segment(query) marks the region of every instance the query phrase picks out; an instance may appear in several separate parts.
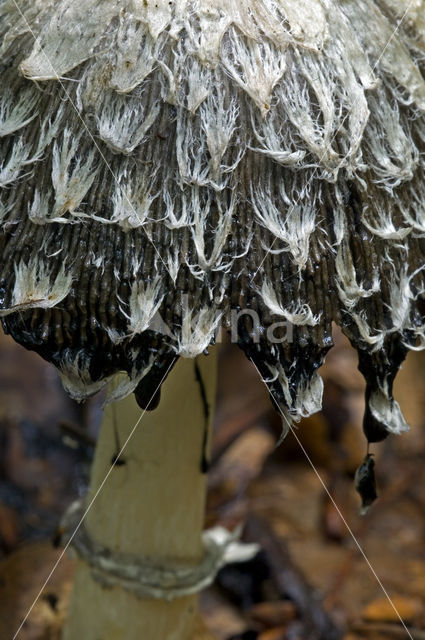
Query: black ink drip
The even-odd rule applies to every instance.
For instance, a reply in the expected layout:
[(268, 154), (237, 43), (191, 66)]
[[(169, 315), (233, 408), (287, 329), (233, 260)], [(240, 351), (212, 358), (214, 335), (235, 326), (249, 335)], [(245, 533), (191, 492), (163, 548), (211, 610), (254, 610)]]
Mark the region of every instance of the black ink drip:
[(355, 486), (357, 491), (360, 495), (362, 500), (361, 515), (366, 514), (370, 506), (377, 499), (375, 476), (374, 469), (375, 463), (373, 459), (373, 454), (368, 453), (360, 466), (357, 470), (355, 476)]
[(195, 358), (194, 364), (195, 368), (195, 376), (200, 388), (201, 397), (203, 405), (204, 415), (204, 427), (202, 449), (202, 454), (200, 466), (201, 473), (205, 474), (208, 472), (210, 464), (206, 453), (208, 438), (208, 427), (210, 411), (209, 403), (208, 402), (204, 383), (200, 369)]

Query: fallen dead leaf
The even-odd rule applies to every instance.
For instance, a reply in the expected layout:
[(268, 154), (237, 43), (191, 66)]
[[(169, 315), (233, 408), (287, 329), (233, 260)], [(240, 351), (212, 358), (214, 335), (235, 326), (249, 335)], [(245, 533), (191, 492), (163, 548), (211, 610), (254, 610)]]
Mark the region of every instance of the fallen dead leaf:
[(200, 593), (200, 608), (203, 620), (213, 637), (219, 640), (227, 640), (230, 636), (242, 633), (246, 626), (246, 621), (241, 612), (213, 587)]
[(376, 622), (371, 622), (369, 623), (357, 623), (353, 625), (354, 630), (360, 634), (359, 636), (353, 636), (362, 640), (404, 640), (407, 636), (411, 638), (411, 640), (425, 640), (425, 632), (418, 628), (414, 628), (410, 626), (407, 633), (406, 628), (399, 624)]
[(277, 627), (273, 629), (270, 629), (262, 633), (258, 636), (258, 640), (284, 640), (287, 629), (287, 627), (280, 626), (282, 627)]
[(423, 610), (423, 603), (418, 599), (410, 598), (400, 595), (391, 596), (393, 606), (386, 597), (381, 597), (369, 603), (364, 609), (362, 615), (365, 620), (376, 622), (399, 622), (399, 615), (405, 622), (414, 620)]
[(267, 628), (272, 628), (280, 626), (292, 620), (296, 617), (296, 611), (294, 603), (288, 600), (280, 600), (278, 601), (265, 602), (254, 605), (250, 611), (250, 615), (253, 620), (260, 623)]
[(40, 597), (35, 601), (43, 584), (60, 556), (60, 551), (52, 548), (50, 542), (43, 541), (25, 545), (4, 559), (0, 564), (0, 639), (13, 638), (33, 603), (35, 603), (19, 635), (19, 640), (59, 640), (66, 613), (67, 604), (71, 587), (74, 562), (67, 556), (63, 556)]

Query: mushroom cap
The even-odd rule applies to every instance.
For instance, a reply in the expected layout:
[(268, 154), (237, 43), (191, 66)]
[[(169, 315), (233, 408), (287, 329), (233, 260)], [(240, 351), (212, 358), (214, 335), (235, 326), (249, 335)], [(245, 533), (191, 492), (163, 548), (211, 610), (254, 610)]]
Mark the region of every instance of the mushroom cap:
[(372, 442), (408, 428), (392, 395), (392, 382), (408, 350), (425, 346), (423, 308), (425, 284), (425, 1), (408, 0), (261, 0), (239, 4), (222, 0), (122, 1), (21, 0), (21, 12), (8, 0), (0, 5), (0, 141), (0, 311), (6, 331), (26, 347), (35, 350), (58, 366), (66, 389), (78, 400), (90, 396), (123, 371), (127, 374), (111, 397), (115, 398), (137, 389), (153, 390), (176, 356), (193, 357), (207, 349), (223, 326), (257, 366), (277, 403), (293, 418), (305, 417), (320, 408), (323, 384), (317, 372), (332, 344), (332, 321), (339, 325), (359, 352), (359, 366), (367, 381), (365, 431)]

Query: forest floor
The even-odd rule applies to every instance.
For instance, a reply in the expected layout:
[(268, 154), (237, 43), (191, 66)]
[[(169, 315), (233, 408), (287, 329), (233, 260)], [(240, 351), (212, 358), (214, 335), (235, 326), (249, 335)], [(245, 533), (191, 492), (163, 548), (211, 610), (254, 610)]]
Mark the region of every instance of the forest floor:
[[(220, 346), (218, 391), (205, 527), (220, 525), (232, 528), (244, 522), (243, 541), (260, 543), (262, 552), (246, 563), (230, 565), (221, 571), (214, 586), (205, 591), (200, 598), (202, 621), (197, 640), (393, 640), (404, 639), (425, 640), (425, 354), (411, 352), (396, 382), (395, 393), (412, 431), (373, 446), (379, 498), (364, 517), (359, 515), (360, 499), (354, 488), (354, 473), (367, 451), (361, 427), (364, 402), (364, 383), (357, 369), (356, 355), (342, 335), (335, 330), (335, 344), (320, 372), (325, 382), (323, 411), (299, 423), (276, 450), (282, 424), (255, 369), (235, 345)], [(23, 640), (59, 640), (65, 617), (74, 570), (74, 559), (65, 554), (42, 593), (38, 594), (62, 550), (53, 544), (62, 514), (75, 498), (85, 494), (100, 418), (99, 399), (80, 406), (67, 397), (53, 368), (0, 333), (0, 639), (11, 640), (33, 602), (38, 598), (18, 637)]]

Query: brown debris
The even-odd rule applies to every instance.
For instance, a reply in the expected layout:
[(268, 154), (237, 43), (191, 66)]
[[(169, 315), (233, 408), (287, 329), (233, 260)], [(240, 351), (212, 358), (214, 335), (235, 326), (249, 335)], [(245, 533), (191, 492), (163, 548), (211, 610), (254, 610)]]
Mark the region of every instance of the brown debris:
[[(53, 550), (48, 542), (44, 541), (26, 545), (13, 553), (0, 563), (0, 638), (12, 638), (27, 614), (38, 595), (41, 588), (60, 555), (60, 550)], [(65, 617), (72, 580), (74, 563), (68, 556), (64, 556), (54, 572), (42, 595), (36, 602), (19, 635), (20, 640), (60, 640), (60, 634)]]
[(262, 602), (253, 606), (250, 611), (250, 616), (252, 620), (257, 622), (266, 628), (277, 627), (293, 620), (296, 616), (296, 608), (294, 603), (288, 600), (276, 600), (278, 601)]
[(305, 629), (311, 640), (339, 640), (342, 636), (339, 629), (324, 610), (320, 601), (300, 570), (294, 563), (284, 543), (276, 537), (269, 526), (259, 518), (251, 517), (247, 523), (245, 536), (248, 541), (254, 540), (260, 544), (270, 560), (270, 567), (273, 578), (281, 595), (289, 597), (294, 603), (302, 618)]
[(391, 602), (385, 597), (378, 598), (371, 602), (363, 609), (362, 616), (367, 622), (399, 622), (400, 618), (405, 622), (412, 622), (423, 612), (424, 602), (418, 599), (406, 597), (401, 594), (391, 595)]

